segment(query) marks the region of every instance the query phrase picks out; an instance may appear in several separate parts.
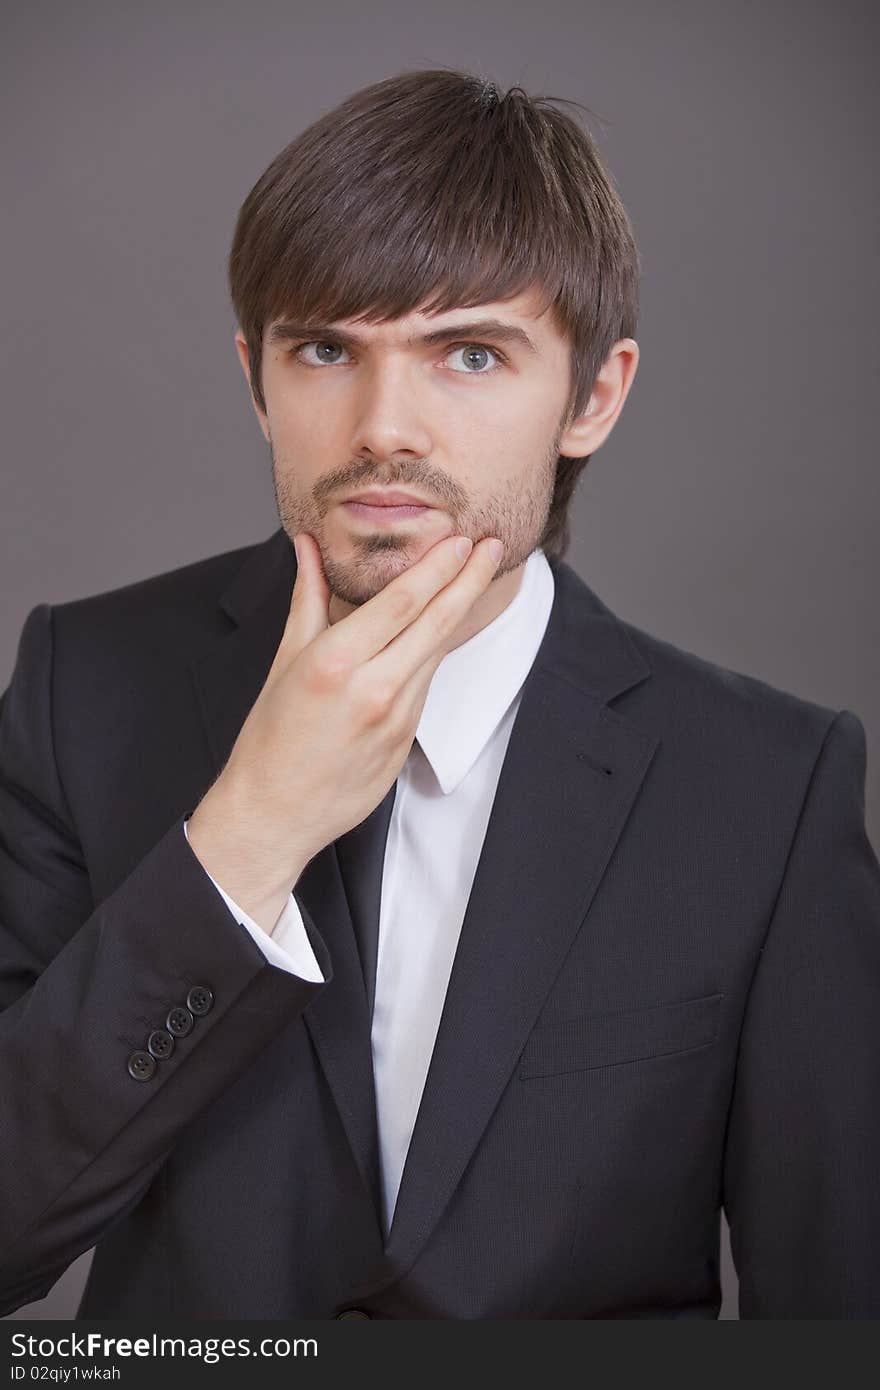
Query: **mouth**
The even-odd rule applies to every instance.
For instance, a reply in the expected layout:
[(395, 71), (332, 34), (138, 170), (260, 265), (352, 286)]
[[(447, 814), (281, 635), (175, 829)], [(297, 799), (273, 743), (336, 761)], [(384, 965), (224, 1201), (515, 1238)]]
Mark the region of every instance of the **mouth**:
[(414, 519), (426, 516), (433, 508), (414, 495), (406, 492), (391, 490), (369, 490), (346, 500), (342, 505), (352, 518), (359, 518), (375, 524), (389, 524), (399, 520)]
[(384, 502), (379, 507), (373, 503), (350, 501), (341, 503), (350, 517), (359, 517), (364, 521), (370, 521), (374, 524), (383, 525), (390, 524), (394, 521), (405, 521), (420, 517), (425, 517), (433, 508), (410, 503), (394, 506)]

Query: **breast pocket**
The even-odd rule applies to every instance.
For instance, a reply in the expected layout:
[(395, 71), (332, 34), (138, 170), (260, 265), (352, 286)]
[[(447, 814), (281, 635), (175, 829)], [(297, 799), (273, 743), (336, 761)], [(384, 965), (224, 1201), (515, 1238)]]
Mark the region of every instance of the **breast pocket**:
[(693, 998), (611, 1013), (585, 1015), (535, 1028), (520, 1057), (519, 1076), (524, 1079), (611, 1066), (693, 1050), (714, 1043), (718, 1036), (722, 991)]

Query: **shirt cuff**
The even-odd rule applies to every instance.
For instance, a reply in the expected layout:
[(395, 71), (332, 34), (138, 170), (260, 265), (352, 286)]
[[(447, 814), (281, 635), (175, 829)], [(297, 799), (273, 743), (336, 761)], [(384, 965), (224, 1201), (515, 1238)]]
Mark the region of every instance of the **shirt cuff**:
[[(270, 935), (252, 919), (202, 866), (203, 870), (241, 926), (249, 932), (269, 962), (309, 982), (324, 982), (325, 978), (314, 955), (299, 908), (292, 892)], [(187, 818), (183, 822), (184, 833), (188, 843)]]

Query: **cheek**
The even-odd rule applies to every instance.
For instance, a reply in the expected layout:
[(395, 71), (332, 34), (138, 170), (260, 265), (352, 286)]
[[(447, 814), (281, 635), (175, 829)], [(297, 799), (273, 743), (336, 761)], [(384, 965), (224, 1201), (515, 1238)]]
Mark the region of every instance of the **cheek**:
[(292, 393), (276, 393), (267, 394), (267, 412), (270, 425), (274, 437), (279, 440), (299, 442), (305, 438), (317, 437), (317, 411), (313, 417), (301, 399), (296, 399)]
[(470, 430), (458, 451), (453, 448), (452, 457), (467, 462), (467, 479), (461, 478), (472, 499), (489, 498), (514, 490), (526, 479), (533, 486), (552, 439), (552, 424), (518, 409), (501, 418), (493, 418), (491, 425), (484, 423)]
[(319, 415), (319, 403), (315, 398), (315, 393), (296, 388), (293, 373), (288, 363), (271, 360), (265, 366), (263, 376), (263, 388), (267, 406), (267, 413), (274, 432), (296, 436), (316, 426)]
[(551, 408), (552, 397), (550, 393), (537, 390), (521, 378), (503, 392), (481, 402), (474, 401), (472, 409), (465, 409), (452, 417), (452, 429), (461, 431), (478, 451), (501, 450), (525, 463), (542, 454), (552, 436), (558, 418)]
[(335, 466), (348, 457), (347, 445), (335, 412), (319, 411), (300, 398), (294, 399), (289, 394), (285, 397), (267, 397), (267, 417), (274, 449), (279, 459), (294, 461), (298, 472), (304, 476), (318, 476), (328, 468)]

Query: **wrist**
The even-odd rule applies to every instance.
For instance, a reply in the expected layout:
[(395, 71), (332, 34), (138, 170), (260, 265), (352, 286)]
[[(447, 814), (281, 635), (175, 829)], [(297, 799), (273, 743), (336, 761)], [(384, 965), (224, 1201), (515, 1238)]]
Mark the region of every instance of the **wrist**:
[(290, 837), (282, 845), (277, 842), (277, 827), (261, 817), (251, 801), (242, 798), (218, 780), (200, 802), (187, 822), (187, 836), (191, 849), (207, 873), (256, 921), (271, 932), (309, 858), (291, 851)]

